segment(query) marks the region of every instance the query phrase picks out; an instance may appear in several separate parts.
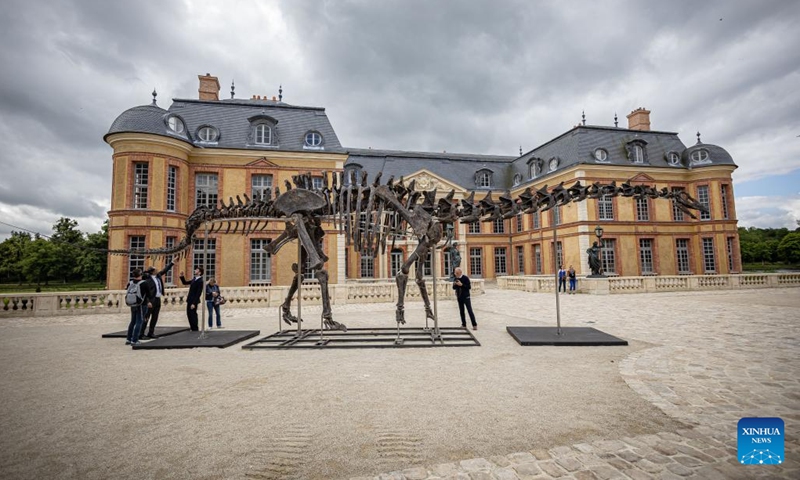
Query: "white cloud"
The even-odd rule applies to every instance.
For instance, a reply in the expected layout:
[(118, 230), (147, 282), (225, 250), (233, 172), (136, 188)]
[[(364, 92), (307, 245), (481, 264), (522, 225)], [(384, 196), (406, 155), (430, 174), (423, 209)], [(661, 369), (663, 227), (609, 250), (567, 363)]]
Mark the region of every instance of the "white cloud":
[(736, 198), (736, 211), (740, 227), (777, 228), (786, 228), (793, 230), (797, 228), (800, 217), (800, 193), (790, 196), (753, 196)]

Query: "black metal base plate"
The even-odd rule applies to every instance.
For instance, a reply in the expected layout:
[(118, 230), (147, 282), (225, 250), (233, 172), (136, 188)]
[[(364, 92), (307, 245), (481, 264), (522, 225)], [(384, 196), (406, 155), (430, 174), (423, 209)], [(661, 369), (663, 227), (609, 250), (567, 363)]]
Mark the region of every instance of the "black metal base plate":
[[(163, 326), (165, 327), (157, 326), (155, 330), (155, 334), (159, 337), (166, 336), (189, 330), (189, 328), (187, 327)], [(127, 338), (127, 329), (122, 331), (115, 332), (104, 334), (103, 333), (102, 338)]]
[(205, 338), (201, 338), (201, 332), (197, 331), (187, 331), (149, 341), (142, 342), (138, 345), (132, 347), (137, 350), (148, 349), (171, 349), (204, 348), (212, 347), (221, 348), (225, 348), (258, 335), (260, 330), (213, 330), (205, 332)]
[(558, 335), (556, 327), (507, 326), (507, 331), (521, 346), (627, 346), (628, 342), (619, 338), (590, 327), (561, 327), (562, 334)]
[(280, 331), (243, 346), (244, 349), (330, 349), (353, 348), (419, 348), (480, 346), (479, 342), (467, 328), (453, 327), (441, 327), (439, 337), (434, 336), (434, 329), (414, 328), (400, 328), (398, 337), (398, 328), (350, 328), (345, 332), (338, 330), (322, 330), (322, 337), (319, 329), (301, 330), (299, 335), (296, 329)]

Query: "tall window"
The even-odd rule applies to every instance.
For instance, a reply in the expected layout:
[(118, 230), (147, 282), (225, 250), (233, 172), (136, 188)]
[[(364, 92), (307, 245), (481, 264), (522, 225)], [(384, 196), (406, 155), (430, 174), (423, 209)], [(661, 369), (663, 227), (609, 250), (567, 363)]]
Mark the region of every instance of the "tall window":
[(711, 220), (709, 193), (709, 188), (706, 184), (702, 186), (698, 186), (697, 189), (698, 199), (697, 197), (698, 202), (709, 210), (708, 213), (702, 212), (700, 214), (700, 220)]
[(734, 259), (734, 237), (727, 237), (726, 242), (728, 262), (728, 269), (729, 273), (734, 271), (735, 264)]
[(470, 275), (477, 277), (482, 277), (482, 248), (478, 247), (471, 247), (470, 250)]
[[(404, 260), (403, 250), (397, 249), (391, 250), (390, 265), (390, 277), (396, 277), (401, 270)], [(445, 257), (447, 258), (447, 254)]]
[(196, 174), (196, 203), (195, 208), (202, 206), (214, 207), (217, 205), (218, 197), (218, 178), (216, 174)]
[(423, 263), (423, 276), (432, 276), (432, 253), (430, 250), (427, 254)]
[(542, 259), (541, 248), (541, 244), (535, 244), (534, 246), (535, 274), (541, 274), (543, 270)]
[(138, 209), (147, 209), (148, 186), (149, 182), (148, 173), (148, 163), (140, 162), (136, 162), (134, 165), (133, 199), (133, 208)]
[(597, 200), (598, 204), (599, 213), (599, 220), (614, 220), (613, 203), (612, 197), (608, 195), (604, 195)]
[(601, 260), (603, 272), (607, 274), (612, 274), (616, 273), (615, 254), (615, 247), (616, 239), (603, 239), (603, 246), (601, 252)]
[(493, 221), (493, 233), (497, 234), (500, 233), (505, 233), (504, 225), (504, 219), (500, 218), (498, 218)]
[(492, 175), (490, 171), (482, 171), (477, 173), (477, 186), (480, 188), (490, 188), (492, 185)]
[(553, 225), (559, 225), (562, 223), (561, 218), (561, 208), (560, 206), (556, 206), (556, 207), (552, 209), (552, 219)]
[(481, 232), (480, 228), (481, 226), (479, 221), (475, 221), (468, 224), (468, 233), (473, 234), (477, 234)]
[(260, 124), (255, 126), (254, 133), (254, 141), (256, 144), (267, 145), (271, 144), (271, 136), (272, 132), (270, 127), (264, 124)]
[(523, 275), (525, 274), (524, 250), (524, 246), (516, 246), (517, 262), (517, 270), (518, 274)]
[(250, 258), (250, 284), (271, 284), (271, 256), (267, 253), (266, 248), (270, 241), (269, 239), (251, 239)]
[(443, 275), (448, 278), (453, 272), (454, 268), (452, 264), (451, 264), (449, 251), (442, 251), (442, 255)]
[(177, 175), (177, 167), (169, 166), (168, 170), (166, 206), (166, 210), (172, 212), (176, 211), (176, 197)]
[(653, 239), (640, 239), (639, 242), (640, 264), (640, 269), (642, 274), (650, 274), (654, 273), (653, 260)]
[(361, 255), (360, 264), (360, 274), (361, 278), (374, 278), (374, 257), (371, 255)]
[(532, 228), (535, 230), (540, 228), (540, 212), (536, 211), (538, 212), (534, 212), (531, 214), (532, 218)]
[(713, 238), (703, 238), (702, 241), (703, 253), (704, 265), (704, 269), (705, 273), (716, 273), (716, 263)]
[(637, 221), (649, 221), (649, 202), (647, 198), (636, 198), (636, 205)]
[[(132, 273), (134, 269), (138, 268), (144, 271), (145, 261), (145, 257), (142, 255), (133, 255), (133, 254), (129, 256), (129, 273)], [(145, 236), (129, 236), (129, 249), (145, 249)]]
[(516, 216), (516, 231), (518, 232), (522, 232), (523, 230), (523, 214), (519, 212)]
[[(173, 273), (174, 269), (169, 269), (164, 276), (164, 285), (174, 285), (174, 275)], [(165, 248), (169, 249), (174, 247), (176, 243), (176, 237), (172, 236), (168, 236), (165, 240)], [(166, 259), (166, 265), (173, 261), (173, 257), (169, 255)]]
[(312, 188), (316, 190), (322, 190), (324, 185), (324, 182), (322, 177), (312, 177)]
[(676, 247), (677, 269), (677, 274), (691, 274), (689, 250), (689, 239), (676, 239)]
[(267, 191), (271, 191), (273, 184), (273, 175), (251, 175), (251, 188), (252, 198), (259, 200), (263, 200), (265, 197)]
[(216, 239), (209, 238), (207, 244), (208, 249), (205, 251), (205, 241), (202, 237), (194, 240), (193, 247), (193, 269), (204, 266), (204, 255), (205, 257), (205, 273), (204, 275), (206, 279), (215, 278), (216, 274)]
[(721, 200), (722, 211), (723, 215), (723, 219), (729, 219), (728, 194), (728, 185), (724, 184), (720, 186)]
[(644, 153), (643, 148), (639, 145), (634, 145), (632, 150), (633, 156), (633, 163), (640, 164), (644, 163)]
[[(673, 218), (674, 221), (684, 221), (684, 214), (678, 207), (678, 203), (673, 200), (672, 204)], [(683, 187), (672, 187), (672, 192), (681, 192), (685, 190)]]
[(507, 253), (506, 247), (495, 247), (494, 251), (495, 257), (495, 275), (507, 275)]
[(556, 252), (556, 264), (555, 268), (558, 269), (559, 266), (563, 265), (563, 251), (562, 242), (560, 241), (558, 242), (557, 242), (555, 247), (556, 249), (555, 254)]
[(310, 256), (306, 258), (306, 261), (303, 266), (302, 274), (303, 280), (310, 280), (315, 278), (315, 271), (312, 267)]

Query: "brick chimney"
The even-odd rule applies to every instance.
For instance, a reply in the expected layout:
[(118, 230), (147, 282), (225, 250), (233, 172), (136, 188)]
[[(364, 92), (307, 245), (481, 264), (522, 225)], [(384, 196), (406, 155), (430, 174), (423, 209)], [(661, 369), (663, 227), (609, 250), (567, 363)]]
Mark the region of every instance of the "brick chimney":
[(628, 129), (634, 130), (645, 131), (650, 131), (650, 111), (645, 109), (646, 108), (639, 107), (627, 115), (628, 121)]
[(217, 77), (211, 76), (208, 72), (204, 75), (198, 75), (199, 81), (199, 100), (209, 100), (218, 101), (219, 97), (220, 85)]

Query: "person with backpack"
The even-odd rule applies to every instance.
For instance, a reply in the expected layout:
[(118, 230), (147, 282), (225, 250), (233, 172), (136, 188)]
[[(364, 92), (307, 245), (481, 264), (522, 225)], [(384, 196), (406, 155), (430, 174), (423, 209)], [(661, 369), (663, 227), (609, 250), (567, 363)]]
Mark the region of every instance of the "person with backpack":
[(205, 290), (205, 297), (208, 315), (208, 325), (209, 329), (213, 328), (213, 313), (216, 312), (216, 324), (217, 328), (222, 328), (220, 312), (220, 307), (221, 291), (214, 278), (211, 278), (208, 283)]
[(143, 282), (141, 269), (135, 268), (132, 273), (132, 279), (129, 283), (126, 292), (125, 300), (126, 304), (131, 309), (131, 319), (127, 330), (126, 345), (134, 346), (139, 344), (139, 336), (141, 332), (143, 317), (143, 307), (145, 299), (142, 293), (142, 286)]

